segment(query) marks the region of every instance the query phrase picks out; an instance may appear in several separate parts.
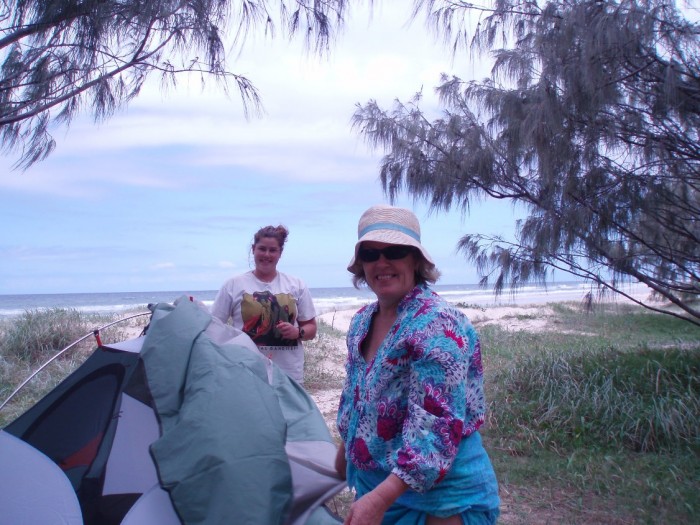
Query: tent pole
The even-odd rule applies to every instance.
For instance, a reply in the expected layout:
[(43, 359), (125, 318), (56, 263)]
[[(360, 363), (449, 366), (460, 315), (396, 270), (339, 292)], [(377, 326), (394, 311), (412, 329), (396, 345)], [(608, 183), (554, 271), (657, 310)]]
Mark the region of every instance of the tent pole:
[(99, 345), (101, 346), (101, 341), (99, 337), (99, 331), (119, 323), (138, 317), (151, 314), (151, 311), (136, 314), (111, 322), (89, 332), (73, 342), (58, 352), (36, 370), (15, 389), (0, 405), (0, 410), (32, 379), (52, 362), (59, 357), (65, 352), (91, 336), (95, 336)]

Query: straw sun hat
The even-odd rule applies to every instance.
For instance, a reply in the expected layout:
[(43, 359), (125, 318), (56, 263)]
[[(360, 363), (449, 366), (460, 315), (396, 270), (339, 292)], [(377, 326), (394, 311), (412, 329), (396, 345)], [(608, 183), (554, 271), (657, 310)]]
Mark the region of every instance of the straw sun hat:
[(351, 273), (355, 273), (361, 268), (361, 263), (358, 259), (358, 249), (363, 241), (373, 241), (391, 244), (412, 246), (419, 250), (429, 266), (434, 268), (435, 264), (425, 248), (421, 245), (420, 236), (420, 225), (417, 218), (413, 212), (407, 209), (384, 205), (376, 205), (366, 210), (360, 218), (358, 225), (358, 240), (355, 246), (354, 255), (347, 268)]

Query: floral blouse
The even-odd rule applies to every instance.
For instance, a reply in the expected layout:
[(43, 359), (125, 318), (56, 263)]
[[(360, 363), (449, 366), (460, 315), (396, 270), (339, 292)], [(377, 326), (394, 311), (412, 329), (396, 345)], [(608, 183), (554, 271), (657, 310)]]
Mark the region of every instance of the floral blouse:
[(418, 285), (398, 305), (398, 317), (371, 363), (365, 363), (360, 347), (369, 330), (373, 315), (379, 309), (376, 303), (365, 306), (353, 316), (347, 337), (348, 355), (346, 366), (347, 375), (341, 396), (337, 420), (338, 428), (345, 445), (348, 459), (358, 469), (392, 472), (418, 492), (425, 492), (441, 481), (451, 467), (462, 439), (476, 431), (484, 421), (485, 404), (480, 346), (478, 335), (466, 316), (426, 286)]

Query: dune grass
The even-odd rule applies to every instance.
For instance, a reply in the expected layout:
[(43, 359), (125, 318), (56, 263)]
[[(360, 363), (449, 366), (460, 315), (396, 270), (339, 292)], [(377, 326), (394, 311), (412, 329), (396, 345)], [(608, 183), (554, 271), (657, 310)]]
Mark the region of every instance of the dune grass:
[[(73, 309), (53, 308), (55, 309), (28, 310), (18, 317), (0, 322), (0, 404), (4, 401), (23, 381), (61, 350), (80, 338), (91, 333), (96, 328), (138, 312), (136, 310), (110, 315), (87, 314)], [(79, 366), (95, 347), (96, 343), (94, 337), (88, 337), (36, 375), (0, 413), (0, 428), (24, 411)], [(307, 344), (305, 375), (307, 388), (341, 388), (343, 376), (338, 372), (339, 366), (329, 366), (329, 362), (336, 353), (336, 342), (341, 332), (321, 322), (317, 337)], [(116, 325), (100, 331), (101, 340), (106, 343), (122, 340), (128, 336), (124, 325)], [(148, 317), (128, 321), (127, 326), (144, 326)]]
[(342, 362), (338, 361), (339, 356), (337, 350), (338, 339), (344, 337), (340, 331), (321, 321), (317, 322), (317, 336), (311, 341), (305, 342), (304, 387), (310, 391), (324, 389), (341, 389), (343, 380)]
[[(42, 397), (79, 366), (96, 346), (96, 341), (92, 334), (94, 330), (117, 320), (144, 311), (142, 309), (107, 315), (88, 314), (74, 309), (53, 308), (26, 311), (18, 317), (0, 322), (0, 403), (4, 402), (21, 384), (56, 354), (77, 340), (87, 335), (85, 339), (67, 351), (34, 376), (0, 412), (0, 428), (6, 425)], [(147, 315), (100, 330), (99, 335), (104, 343), (119, 341), (127, 337), (126, 327), (143, 327), (147, 321)]]
[[(689, 523), (700, 510), (697, 482), (700, 477), (700, 329), (682, 321), (625, 304), (599, 305), (589, 314), (577, 303), (552, 303), (554, 313), (549, 330), (537, 332), (511, 331), (492, 325), (477, 327), (483, 342), (489, 419), (481, 431), (497, 472), (503, 505), (500, 523), (507, 525), (554, 524), (605, 525)], [(331, 508), (343, 517), (352, 501), (352, 493), (346, 490), (330, 502)]]
[[(556, 315), (550, 322), (551, 329), (535, 333), (524, 331), (511, 332), (494, 325), (477, 327), (482, 339), (489, 413), (482, 434), (498, 475), (504, 505), (501, 524), (556, 523), (586, 524), (687, 523), (700, 511), (700, 497), (697, 489), (700, 472), (700, 329), (687, 322), (624, 305), (603, 306), (588, 314), (577, 303), (551, 304)], [(0, 326), (0, 402), (39, 365), (72, 340), (114, 319), (110, 316), (91, 316), (68, 310), (33, 311)], [(341, 388), (343, 377), (338, 371), (338, 346), (345, 336), (331, 326), (319, 322), (319, 335), (307, 347), (305, 387), (311, 391)], [(91, 337), (37, 376), (18, 400), (0, 411), (0, 427), (5, 425), (73, 370), (96, 345)], [(353, 496), (347, 491), (334, 499), (334, 509), (343, 516)], [(117, 327), (101, 333), (105, 342), (123, 339), (122, 328)]]
[(588, 315), (575, 304), (557, 304), (556, 330), (537, 332), (508, 332), (491, 325), (480, 330), (484, 347), (489, 419), (483, 433), (503, 490), (513, 497), (509, 523), (531, 523), (532, 515), (547, 516), (551, 523), (688, 523), (700, 510), (697, 482), (700, 470), (700, 329), (680, 320), (621, 305), (602, 307)]

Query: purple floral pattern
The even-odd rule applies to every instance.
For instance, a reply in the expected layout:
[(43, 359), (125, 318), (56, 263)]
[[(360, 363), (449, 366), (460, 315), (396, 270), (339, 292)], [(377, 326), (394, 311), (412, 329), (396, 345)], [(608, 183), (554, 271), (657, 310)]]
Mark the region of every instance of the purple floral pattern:
[(478, 335), (465, 315), (441, 298), (427, 286), (417, 286), (399, 304), (397, 320), (371, 363), (365, 363), (359, 348), (366, 335), (378, 306), (376, 302), (359, 310), (353, 318), (347, 337), (348, 355), (346, 366), (347, 377), (341, 397), (337, 421), (340, 434), (347, 446), (349, 460), (359, 469), (393, 472), (418, 492), (427, 491), (445, 476), (455, 458), (461, 440), (474, 432), (483, 424), (485, 408), (481, 351)]

